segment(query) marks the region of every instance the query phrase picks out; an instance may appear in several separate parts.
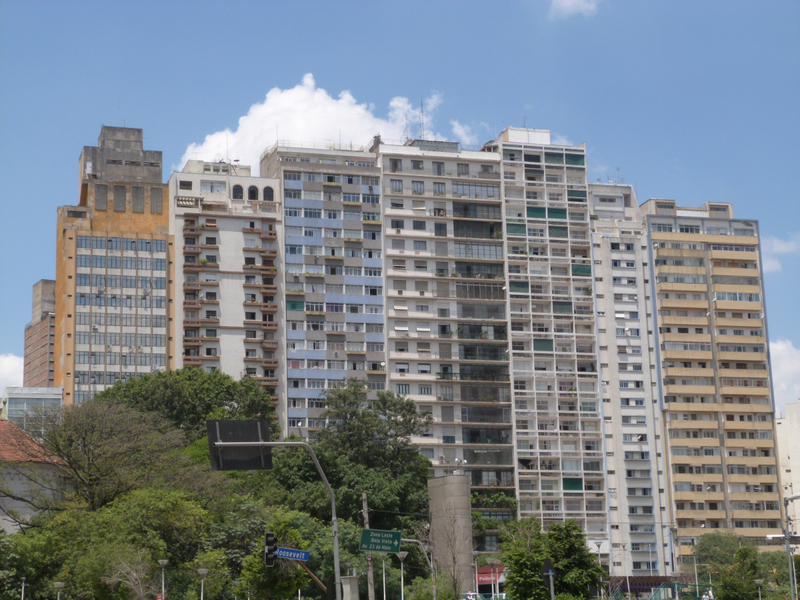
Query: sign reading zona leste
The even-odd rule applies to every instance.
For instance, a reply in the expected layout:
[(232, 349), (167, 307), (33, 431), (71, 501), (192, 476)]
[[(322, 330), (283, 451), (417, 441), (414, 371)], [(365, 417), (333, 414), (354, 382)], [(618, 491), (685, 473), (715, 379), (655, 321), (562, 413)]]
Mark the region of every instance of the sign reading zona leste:
[(370, 529), (366, 529), (362, 531), (360, 543), (360, 550), (365, 551), (395, 553), (400, 552), (401, 536), (401, 532), (395, 531), (387, 531)]

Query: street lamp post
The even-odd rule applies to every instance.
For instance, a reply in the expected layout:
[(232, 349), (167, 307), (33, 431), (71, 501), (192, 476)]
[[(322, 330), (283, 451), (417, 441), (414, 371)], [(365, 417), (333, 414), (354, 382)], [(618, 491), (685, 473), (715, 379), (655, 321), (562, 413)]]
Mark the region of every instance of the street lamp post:
[(64, 582), (54, 582), (54, 584), (53, 584), (57, 591), (57, 600), (60, 600), (60, 596), (61, 590), (64, 586)]
[(161, 600), (165, 600), (165, 568), (168, 563), (168, 559), (160, 559), (156, 562), (161, 566)]
[(500, 563), (499, 559), (493, 558), (489, 558), (486, 562), (491, 568), (491, 574), (492, 594), (493, 598), (497, 595), (499, 595), (499, 579), (496, 575), (496, 568)]
[(22, 576), (24, 577), (21, 577), (22, 584), (21, 595), (21, 600), (24, 600), (25, 596), (25, 591), (26, 577)]
[(386, 600), (386, 587), (385, 566), (386, 552), (376, 552), (381, 557), (382, 561), (382, 572), (383, 594), (383, 600)]
[(622, 561), (626, 577), (626, 592), (628, 597), (630, 597), (630, 590), (629, 571), (628, 564), (625, 557), (626, 543), (621, 543), (622, 553)]
[(757, 584), (758, 588), (759, 600), (763, 599), (762, 598), (761, 593), (761, 588), (763, 581), (763, 579), (756, 579), (753, 581)]
[(430, 557), (421, 541), (414, 539), (401, 538), (401, 542), (414, 543), (419, 545), (425, 557), (429, 564), (431, 570), (432, 578), (432, 596), (433, 600), (437, 600), (436, 583), (436, 574), (434, 568), (433, 559), (432, 554)]
[(404, 561), (408, 554), (407, 550), (396, 553), (401, 563), (401, 600), (404, 600)]
[(209, 571), (208, 569), (202, 568), (198, 568), (197, 571), (198, 573), (201, 577), (201, 593), (200, 600), (204, 600), (204, 582), (205, 578)]
[(794, 577), (793, 560), (791, 551), (790, 540), (789, 523), (788, 510), (789, 502), (795, 500), (800, 499), (800, 494), (795, 494), (784, 498), (784, 505), (785, 525), (784, 529), (785, 549), (788, 557), (789, 563), (790, 593), (792, 600), (797, 599), (797, 583), (795, 575)]

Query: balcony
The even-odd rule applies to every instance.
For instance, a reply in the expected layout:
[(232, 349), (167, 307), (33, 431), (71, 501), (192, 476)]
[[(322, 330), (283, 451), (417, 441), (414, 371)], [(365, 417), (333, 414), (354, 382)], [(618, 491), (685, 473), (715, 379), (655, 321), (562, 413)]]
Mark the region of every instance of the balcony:
[(269, 241), (273, 241), (277, 240), (277, 232), (275, 231), (265, 231), (260, 234), (260, 239)]
[(270, 295), (274, 295), (278, 293), (278, 286), (269, 284), (262, 284), (260, 290), (262, 294)]
[(202, 345), (202, 340), (197, 337), (183, 337), (183, 343), (184, 347), (198, 347)]
[(279, 363), (278, 359), (262, 359), (261, 366), (266, 369), (277, 369), (279, 365)]
[(273, 331), (273, 332), (278, 330), (278, 322), (261, 322), (260, 325), (261, 325), (261, 329), (265, 331)]
[(277, 350), (279, 346), (279, 342), (276, 340), (268, 340), (264, 339), (266, 340), (261, 340), (261, 347), (265, 350)]
[(273, 314), (277, 313), (278, 307), (277, 303), (273, 302), (265, 302), (261, 304), (261, 312), (268, 314)]
[(201, 357), (197, 356), (183, 356), (183, 362), (184, 366), (198, 366), (202, 365)]

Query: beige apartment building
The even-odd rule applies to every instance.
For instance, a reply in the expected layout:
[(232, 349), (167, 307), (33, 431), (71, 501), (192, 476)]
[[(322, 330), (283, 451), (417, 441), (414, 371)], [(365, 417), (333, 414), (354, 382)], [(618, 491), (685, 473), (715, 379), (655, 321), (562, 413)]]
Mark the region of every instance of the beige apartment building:
[(80, 160), (80, 195), (78, 205), (59, 207), (58, 212), (55, 302), (55, 346), (54, 385), (64, 389), (64, 405), (83, 402), (117, 381), (174, 367), (169, 341), (173, 334), (169, 303), (172, 298), (173, 241), (169, 233), (169, 207), (164, 201), (165, 187), (162, 183), (162, 152), (143, 150), (143, 130), (103, 126), (97, 147), (84, 147)]
[(669, 511), (664, 523), (674, 531), (678, 564), (690, 561), (695, 539), (710, 531), (726, 531), (760, 540), (781, 533), (782, 510), (775, 437), (774, 408), (768, 350), (758, 226), (755, 221), (734, 218), (731, 204), (710, 202), (698, 208), (678, 206), (673, 200), (651, 199), (640, 207), (646, 220), (649, 249), (650, 292), (653, 299), (656, 364), (663, 419), (664, 467)]
[(54, 387), (55, 339), (55, 280), (40, 280), (33, 286), (32, 305), (32, 321), (25, 327), (24, 369), (23, 382), (23, 387)]

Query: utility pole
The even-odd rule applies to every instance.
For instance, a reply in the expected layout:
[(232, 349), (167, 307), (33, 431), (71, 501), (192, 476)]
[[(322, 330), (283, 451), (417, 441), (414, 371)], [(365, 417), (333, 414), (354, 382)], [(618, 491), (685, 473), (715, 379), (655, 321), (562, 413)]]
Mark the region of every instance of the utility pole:
[[(375, 600), (374, 577), (372, 552), (367, 552), (366, 555), (367, 571), (368, 593), (368, 600)], [(366, 491), (362, 495), (362, 508), (364, 524), (364, 529), (369, 529), (369, 511)]]

